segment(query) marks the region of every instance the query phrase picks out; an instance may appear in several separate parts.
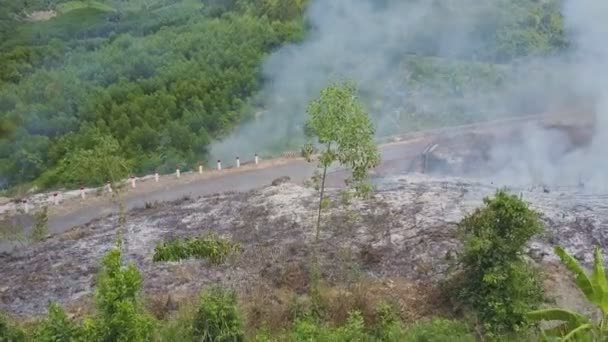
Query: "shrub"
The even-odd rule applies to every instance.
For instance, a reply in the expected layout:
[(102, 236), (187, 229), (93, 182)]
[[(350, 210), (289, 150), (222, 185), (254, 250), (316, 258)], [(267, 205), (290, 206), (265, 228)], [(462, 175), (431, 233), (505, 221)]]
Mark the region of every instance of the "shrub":
[(488, 332), (493, 333), (507, 333), (521, 331), (527, 324), (525, 314), (534, 308), (542, 301), (542, 286), (535, 271), (522, 259), (523, 249), (532, 236), (542, 231), (538, 214), (529, 208), (528, 205), (515, 196), (510, 195), (503, 191), (498, 191), (494, 198), (484, 198), (484, 206), (462, 220), (459, 225), (463, 246), (463, 250), (458, 259), (463, 267), (462, 281), (459, 285), (458, 297), (469, 307), (474, 310)]
[(365, 341), (370, 340), (370, 336), (366, 335), (364, 319), (359, 311), (354, 311), (349, 314), (347, 322), (342, 326), (334, 328), (328, 326), (324, 324), (320, 324), (309, 318), (300, 320), (295, 323), (287, 341), (307, 341), (330, 342), (342, 342)]
[(106, 253), (102, 262), (102, 269), (98, 279), (95, 297), (99, 317), (90, 324), (94, 325), (89, 329), (93, 331), (97, 338), (103, 341), (147, 341), (153, 330), (153, 320), (140, 308), (139, 293), (142, 282), (142, 278), (136, 267), (131, 264), (127, 266), (123, 265), (121, 252), (118, 248)]
[(193, 334), (198, 341), (211, 342), (220, 342), (224, 341), (237, 342), (244, 341), (244, 332), (243, 323), (236, 304), (236, 294), (232, 291), (225, 290), (220, 287), (213, 287), (202, 295), (200, 305), (196, 313), (193, 324)]
[(40, 323), (35, 333), (35, 340), (42, 342), (68, 342), (82, 339), (84, 337), (82, 329), (68, 318), (63, 309), (56, 302), (49, 305), (48, 317)]
[(14, 342), (27, 341), (25, 332), (16, 325), (11, 322), (7, 316), (0, 312), (0, 342)]
[(543, 331), (544, 336), (562, 337), (564, 341), (568, 340), (587, 341), (605, 341), (608, 336), (608, 282), (604, 268), (601, 252), (599, 248), (595, 248), (594, 259), (594, 264), (592, 274), (588, 276), (578, 262), (562, 248), (558, 246), (554, 250), (560, 258), (563, 264), (572, 272), (575, 277), (575, 282), (588, 301), (597, 307), (601, 313), (601, 317), (600, 322), (594, 322), (590, 319), (580, 314), (559, 308), (542, 309), (528, 313), (528, 318), (538, 321), (546, 320), (549, 321), (562, 321), (563, 323), (550, 329)]
[(178, 239), (158, 244), (155, 249), (155, 253), (153, 257), (153, 262), (172, 261), (178, 261), (191, 258), (206, 259), (212, 263), (217, 265), (225, 262), (228, 256), (234, 252), (240, 250), (239, 245), (211, 234), (206, 236), (190, 239), (186, 239), (182, 240)]

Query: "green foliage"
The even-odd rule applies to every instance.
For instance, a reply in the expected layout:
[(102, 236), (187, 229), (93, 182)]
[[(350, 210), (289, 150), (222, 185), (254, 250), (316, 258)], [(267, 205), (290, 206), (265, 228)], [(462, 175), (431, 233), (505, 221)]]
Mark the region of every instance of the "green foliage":
[(46, 238), (49, 233), (48, 228), (48, 208), (45, 206), (43, 209), (35, 213), (34, 218), (34, 226), (31, 234), (31, 238), (30, 238), (33, 242), (37, 242), (41, 241)]
[(57, 183), (75, 186), (81, 184), (100, 185), (105, 184), (108, 180), (113, 182), (127, 177), (131, 169), (132, 162), (120, 156), (120, 147), (117, 140), (109, 136), (96, 136), (92, 138), (93, 148), (75, 148), (75, 150), (64, 157), (60, 162), (59, 166), (53, 173), (47, 174), (43, 180), (48, 181), (49, 184)]
[(290, 341), (308, 341), (331, 342), (336, 342), (367, 341), (369, 338), (365, 330), (365, 324), (360, 312), (355, 311), (350, 313), (347, 322), (342, 326), (334, 328), (326, 325), (317, 323), (309, 318), (307, 319), (298, 320), (294, 325), (288, 339)]
[(38, 324), (35, 334), (35, 340), (42, 342), (68, 342), (81, 340), (85, 337), (84, 332), (81, 327), (69, 319), (63, 309), (57, 303), (53, 303), (49, 306), (48, 317)]
[(239, 342), (244, 341), (244, 332), (243, 323), (236, 304), (236, 294), (232, 291), (225, 290), (218, 286), (210, 289), (202, 295), (200, 305), (192, 324), (194, 335), (197, 341), (212, 342)]
[(7, 316), (0, 312), (0, 342), (16, 342), (27, 341), (26, 334), (21, 328), (11, 322)]
[(153, 262), (174, 261), (178, 261), (191, 258), (203, 259), (207, 259), (213, 264), (218, 265), (223, 263), (230, 255), (239, 251), (241, 246), (228, 240), (220, 238), (212, 233), (204, 236), (194, 238), (178, 239), (167, 241), (157, 244), (153, 258)]
[(565, 341), (571, 340), (576, 341), (604, 341), (608, 336), (608, 283), (602, 258), (601, 250), (597, 246), (594, 252), (594, 261), (592, 273), (588, 276), (577, 260), (569, 254), (562, 247), (558, 246), (554, 250), (563, 263), (573, 275), (577, 285), (589, 302), (597, 307), (602, 314), (600, 322), (592, 322), (592, 320), (580, 314), (563, 309), (557, 308), (542, 309), (529, 312), (528, 317), (535, 321), (562, 321), (562, 324), (547, 330), (543, 332), (545, 336), (554, 337), (560, 337)]
[(319, 206), (315, 240), (318, 240), (320, 229), (320, 221), (324, 200), (325, 181), (327, 170), (335, 161), (351, 169), (351, 176), (347, 181), (359, 194), (368, 189), (365, 185), (369, 170), (380, 164), (380, 155), (374, 140), (374, 128), (368, 116), (356, 95), (357, 91), (352, 83), (345, 82), (331, 84), (322, 90), (319, 97), (311, 102), (308, 108), (309, 120), (306, 126), (323, 147), (318, 159), (320, 167), (323, 171), (321, 179)]
[(435, 319), (428, 322), (417, 323), (408, 329), (401, 341), (412, 342), (424, 342), (428, 341), (439, 342), (472, 342), (476, 341), (475, 337), (467, 326), (460, 322), (443, 319)]
[[(38, 180), (43, 187), (59, 185), (99, 184), (128, 174), (173, 169), (177, 163), (191, 165), (205, 158), (210, 141), (227, 133), (244, 115), (246, 99), (260, 88), (260, 64), (267, 54), (283, 43), (300, 39), (304, 31), (301, 19), (303, 1), (262, 1), (265, 8), (277, 12), (278, 20), (254, 10), (254, 1), (242, 1), (215, 19), (205, 15), (203, 2), (193, 0), (69, 1), (57, 0), (59, 15), (47, 21), (35, 22), (12, 20), (6, 36), (0, 34), (0, 72), (0, 178), (12, 185)], [(5, 8), (16, 17), (31, 10), (46, 9), (48, 2), (33, 0), (24, 5), (14, 0), (8, 0)]]
[(139, 297), (139, 293), (142, 283), (142, 278), (136, 267), (131, 264), (127, 266), (123, 265), (120, 249), (113, 249), (105, 255), (102, 264), (102, 269), (97, 281), (97, 290), (95, 296), (98, 313), (97, 319), (91, 322), (92, 327), (88, 328), (100, 341), (147, 341), (153, 331), (153, 321), (141, 308)]
[(538, 214), (532, 210), (520, 199), (503, 191), (498, 191), (494, 198), (484, 198), (484, 208), (479, 208), (460, 222), (459, 227), (463, 244), (463, 250), (459, 257), (463, 270), (461, 287), (458, 294), (461, 300), (475, 311), (489, 333), (518, 332), (527, 326), (525, 314), (542, 301), (542, 288), (537, 274), (522, 258), (523, 249), (532, 236), (541, 232), (542, 228)]
[(378, 165), (380, 161), (380, 156), (374, 140), (374, 129), (369, 117), (356, 95), (357, 91), (352, 83), (334, 83), (322, 90), (319, 98), (311, 102), (308, 109), (309, 119), (308, 126), (320, 143), (326, 147), (319, 158), (320, 166), (327, 169), (334, 161), (350, 168), (352, 172), (350, 181), (355, 187), (366, 180), (369, 170)]

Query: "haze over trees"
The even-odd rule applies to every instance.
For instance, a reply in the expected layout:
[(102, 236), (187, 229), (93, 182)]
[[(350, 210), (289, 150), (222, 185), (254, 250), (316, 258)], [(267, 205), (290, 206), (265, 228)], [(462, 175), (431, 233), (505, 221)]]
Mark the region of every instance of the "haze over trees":
[[(131, 172), (139, 174), (154, 170), (169, 171), (179, 164), (187, 166), (206, 159), (210, 142), (224, 135), (253, 112), (252, 106), (265, 107), (252, 99), (265, 83), (260, 71), (266, 55), (287, 43), (300, 41), (307, 33), (303, 16), (308, 0), (271, 1), (267, 0), (148, 0), (114, 1), (10, 0), (4, 2), (0, 20), (0, 175), (0, 183), (5, 187), (34, 181), (40, 187), (71, 186), (81, 183), (98, 184), (108, 177), (122, 177)], [(508, 63), (521, 57), (553, 53), (567, 47), (557, 0), (540, 3), (530, 0), (504, 1), (501, 12), (491, 12), (493, 16), (471, 33), (483, 38), (474, 55), (442, 56), (442, 51), (430, 47), (436, 28), (429, 24), (441, 22), (441, 16), (455, 17), (468, 6), (437, 7), (424, 30), (412, 33), (408, 39), (422, 44), (411, 44), (411, 74), (408, 78), (413, 84), (431, 81), (448, 90), (484, 87), (500, 83), (502, 69), (465, 63), (471, 58), (488, 63)], [(103, 141), (121, 167), (111, 172), (105, 171), (91, 177), (81, 177), (72, 156), (92, 156), (97, 154), (97, 141)], [(44, 21), (30, 21), (28, 16), (35, 11), (54, 9), (56, 16)], [(455, 58), (466, 64), (453, 65), (433, 62), (428, 56)], [(458, 108), (450, 108), (453, 120), (431, 115), (428, 120), (459, 121)], [(94, 169), (95, 160), (87, 168)]]
[[(274, 3), (270, 2), (259, 8), (255, 1), (212, 1), (204, 3), (189, 1), (151, 1), (139, 8), (136, 1), (127, 6), (108, 2), (110, 9), (88, 6), (73, 9), (47, 21), (33, 22), (10, 20), (13, 25), (2, 30), (0, 86), (0, 125), (3, 135), (0, 141), (0, 178), (9, 185), (38, 179), (41, 186), (72, 185), (82, 182), (100, 184), (106, 176), (122, 177), (128, 172), (149, 172), (155, 168), (174, 168), (176, 163), (193, 163), (205, 157), (205, 149), (211, 140), (234, 126), (246, 114), (245, 101), (259, 86), (258, 68), (265, 56), (283, 43), (299, 39), (303, 33), (301, 19), (303, 1)], [(111, 175), (103, 171), (98, 177), (83, 178), (72, 161), (86, 155), (96, 155), (100, 142), (120, 163), (128, 166)], [(43, 3), (19, 7), (15, 0), (13, 14), (44, 8)]]

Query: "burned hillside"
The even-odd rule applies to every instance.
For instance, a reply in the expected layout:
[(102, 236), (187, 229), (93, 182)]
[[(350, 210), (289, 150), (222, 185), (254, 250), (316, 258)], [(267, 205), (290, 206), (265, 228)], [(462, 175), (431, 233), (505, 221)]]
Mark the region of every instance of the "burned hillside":
[[(125, 257), (142, 271), (145, 293), (195, 294), (203, 287), (218, 282), (245, 292), (260, 281), (271, 282), (275, 287), (291, 286), (305, 292), (310, 256), (317, 197), (313, 190), (289, 183), (285, 183), (248, 192), (220, 194), (193, 199), (186, 198), (172, 203), (154, 204), (128, 213), (123, 229)], [(460, 247), (456, 235), (456, 225), (465, 215), (481, 205), (483, 197), (494, 194), (498, 185), (473, 182), (464, 179), (431, 177), (418, 174), (383, 179), (371, 199), (342, 205), (337, 191), (330, 191), (335, 203), (326, 215), (321, 236), (322, 273), (329, 282), (340, 283), (350, 276), (355, 268), (363, 276), (378, 278), (404, 278), (420, 284), (435, 284), (444, 279), (450, 262), (450, 255)], [(0, 289), (0, 309), (13, 314), (27, 316), (44, 313), (50, 300), (69, 305), (85, 301), (92, 292), (101, 257), (115, 244), (120, 217), (113, 215), (92, 222), (15, 253), (0, 256), (0, 273), (3, 279)], [(575, 188), (511, 189), (541, 213), (547, 232), (530, 244), (529, 255), (538, 262), (555, 262), (552, 247), (556, 244), (563, 245), (578, 258), (588, 264), (594, 244), (605, 248), (608, 242), (605, 232), (608, 225), (608, 196), (587, 193)], [(198, 236), (212, 231), (241, 245), (242, 251), (225, 265), (215, 266), (199, 259), (175, 263), (152, 263), (155, 244), (172, 237)]]

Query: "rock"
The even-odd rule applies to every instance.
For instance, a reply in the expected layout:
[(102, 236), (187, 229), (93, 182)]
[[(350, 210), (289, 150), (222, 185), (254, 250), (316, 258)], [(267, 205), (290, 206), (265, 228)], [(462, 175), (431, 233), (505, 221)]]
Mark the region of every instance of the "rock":
[(273, 185), (271, 186), (277, 186), (281, 184), (287, 183), (291, 181), (291, 178), (288, 176), (282, 176), (284, 177), (280, 177), (273, 180), (271, 184)]

